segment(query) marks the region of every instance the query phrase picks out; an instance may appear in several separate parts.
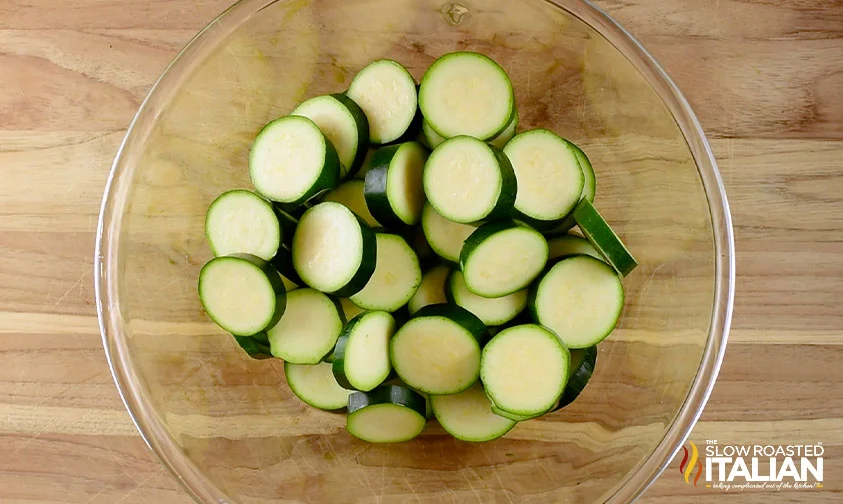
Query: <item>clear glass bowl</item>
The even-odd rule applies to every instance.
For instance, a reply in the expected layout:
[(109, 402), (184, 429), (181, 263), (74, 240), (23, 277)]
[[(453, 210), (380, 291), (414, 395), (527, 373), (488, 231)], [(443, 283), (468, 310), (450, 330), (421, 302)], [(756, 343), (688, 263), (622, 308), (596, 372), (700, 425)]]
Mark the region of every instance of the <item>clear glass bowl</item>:
[[(199, 502), (384, 502), (519, 502), (628, 502), (639, 496), (666, 466), (697, 420), (715, 380), (726, 343), (734, 283), (733, 244), (729, 212), (716, 165), (702, 131), (688, 104), (658, 65), (630, 35), (590, 3), (574, 0), (461, 0), (458, 4), (434, 0), (244, 0), (229, 9), (199, 34), (167, 70), (140, 109), (117, 156), (103, 201), (96, 261), (97, 300), (105, 349), (117, 384), (130, 413), (150, 447)], [(373, 59), (385, 57), (401, 60), (418, 79), (436, 56), (457, 49), (479, 50), (497, 59), (513, 78), (523, 128), (548, 127), (581, 145), (593, 161), (598, 181), (596, 203), (638, 257), (641, 266), (625, 280), (628, 302), (616, 332), (600, 346), (598, 373), (574, 405), (544, 418), (521, 423), (502, 440), (472, 445), (451, 439), (433, 423), (420, 438), (405, 444), (378, 447), (353, 439), (344, 432), (344, 417), (303, 406), (285, 387), (281, 363), (249, 360), (204, 314), (196, 295), (197, 272), (210, 255), (203, 233), (204, 212), (214, 197), (226, 189), (249, 186), (246, 160), (252, 138), (263, 123), (288, 112), (305, 97), (345, 89), (355, 71)]]

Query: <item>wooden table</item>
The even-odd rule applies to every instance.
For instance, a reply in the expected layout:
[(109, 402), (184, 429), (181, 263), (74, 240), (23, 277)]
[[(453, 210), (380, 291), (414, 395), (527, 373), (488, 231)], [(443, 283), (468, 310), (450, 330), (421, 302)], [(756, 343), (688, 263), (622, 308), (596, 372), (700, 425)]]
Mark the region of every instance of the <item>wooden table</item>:
[[(120, 401), (101, 350), (92, 286), (93, 243), (100, 198), (112, 157), (134, 112), (155, 78), (188, 38), (228, 4), (228, 0), (67, 0), (6, 0), (0, 4), (0, 444), (0, 503), (187, 503), (188, 498), (142, 443)], [(643, 41), (673, 76), (697, 111), (719, 161), (732, 206), (738, 245), (738, 279), (734, 321), (727, 356), (712, 398), (691, 440), (738, 438), (763, 443), (822, 441), (826, 447), (824, 489), (808, 492), (699, 493), (679, 478), (677, 459), (641, 501), (649, 503), (698, 502), (843, 502), (843, 262), (843, 3), (839, 0), (602, 0), (598, 2)]]

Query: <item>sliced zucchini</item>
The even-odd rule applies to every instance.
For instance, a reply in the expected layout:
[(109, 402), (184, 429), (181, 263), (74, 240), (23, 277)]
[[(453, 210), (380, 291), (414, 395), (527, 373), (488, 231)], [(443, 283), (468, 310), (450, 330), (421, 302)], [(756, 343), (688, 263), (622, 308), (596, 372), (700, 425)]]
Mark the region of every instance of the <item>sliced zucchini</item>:
[(578, 255), (561, 260), (549, 269), (545, 275), (533, 286), (528, 304), (535, 321), (554, 332), (569, 349), (585, 348), (595, 345), (604, 339), (611, 333), (620, 317), (624, 302), (624, 291), (620, 277), (611, 267), (602, 261), (586, 255)]
[(292, 260), (296, 271), (304, 282), (309, 286), (320, 291), (342, 297), (349, 297), (363, 289), (375, 271), (377, 251), (377, 242), (374, 232), (348, 208), (341, 204), (333, 202), (322, 202), (309, 209), (301, 218), (292, 242)]
[(454, 222), (469, 223), (510, 217), (518, 190), (517, 182), (512, 166), (506, 156), (499, 150), (475, 138), (467, 136), (458, 136), (447, 140), (438, 146), (429, 157), (424, 169), (423, 179), (424, 193), (430, 203), (441, 215)]
[(337, 186), (340, 176), (340, 165), (337, 153), (333, 145), (312, 120), (301, 116), (287, 116), (275, 120), (265, 126), (256, 137), (251, 150), (249, 161), (250, 176), (254, 186), (259, 193), (271, 200), (292, 205), (303, 203), (319, 193)]
[(561, 395), (566, 384), (570, 362), (569, 352), (558, 338), (550, 331), (538, 325), (528, 324), (504, 329), (493, 337), (483, 350), (481, 362), (481, 379), (491, 400), (498, 408), (517, 415), (528, 416), (540, 414), (552, 408)]
[(480, 296), (492, 298), (505, 296), (525, 288), (538, 276), (545, 267), (548, 256), (548, 243), (538, 231), (511, 221), (498, 221), (483, 225), (467, 238), (460, 254), (460, 263), (466, 285), (470, 291)]
[(575, 149), (571, 143), (548, 130), (536, 129), (515, 135), (505, 146), (504, 152), (511, 162), (517, 178), (518, 192), (515, 203), (516, 217), (539, 228), (551, 228), (557, 225), (568, 215), (578, 202), (583, 191), (584, 183), (583, 171), (580, 167)]
[(349, 321), (351, 320), (361, 313), (367, 311), (366, 309), (359, 307), (353, 303), (350, 299), (346, 298), (340, 298), (339, 301), (342, 310), (344, 314), (345, 320)]
[(481, 348), (488, 336), (486, 328), (478, 318), (463, 308), (448, 304), (437, 304), (423, 307), (405, 324), (397, 331), (390, 344), (390, 355), (393, 367), (404, 383), (417, 390), (430, 394), (455, 394), (468, 388), (477, 380), (479, 373)]
[(409, 441), (421, 433), (426, 423), (425, 412), (425, 401), (423, 397), (411, 389), (396, 385), (384, 385), (370, 392), (353, 392), (348, 399), (347, 431), (358, 438), (371, 443), (391, 443)]
[[(285, 245), (281, 245), (277, 250), (275, 255), (270, 262), (282, 276), (282, 280), (285, 278), (294, 284), (299, 285), (304, 283), (296, 271), (293, 264), (291, 250)], [(285, 283), (285, 288), (288, 286)], [(286, 290), (293, 290), (289, 288)]]
[(427, 70), (421, 82), (419, 93), (419, 105), (425, 119), (438, 134), (446, 139), (466, 134), (481, 140), (492, 139), (505, 129), (511, 118), (515, 103), (513, 90), (508, 75), (496, 62), (484, 55), (474, 52), (452, 52), (437, 59)]
[(577, 206), (573, 214), (575, 220), (583, 234), (601, 254), (622, 276), (626, 276), (637, 267), (637, 262), (620, 239), (590, 201), (583, 199)]
[(199, 274), (198, 291), (200, 300), (209, 317), (224, 330), (238, 336), (249, 336), (257, 334), (273, 326), (284, 314), (287, 300), (285, 287), (277, 270), (265, 260), (250, 254), (233, 254), (212, 259), (204, 265)]
[(217, 197), (208, 208), (205, 221), (205, 231), (210, 248), (215, 256), (223, 256), (238, 253), (248, 253), (265, 260), (271, 259), (275, 254), (282, 240), (282, 230), (271, 203), (251, 191), (243, 190), (232, 190), (224, 193)]
[(430, 204), (426, 202), (422, 212), (421, 225), (426, 239), (431, 248), (438, 256), (455, 265), (459, 265), (460, 253), (465, 241), (477, 228), (471, 225), (453, 222), (440, 215)]
[(368, 121), (363, 111), (352, 99), (342, 94), (331, 94), (314, 97), (303, 102), (293, 111), (292, 115), (304, 116), (312, 120), (319, 128), (336, 149), (341, 167), (341, 177), (353, 176), (360, 168), (367, 152), (369, 135), (369, 128)]
[(597, 354), (597, 347), (594, 346), (583, 349), (575, 349), (571, 350), (571, 356), (572, 364), (567, 383), (558, 405), (554, 409), (554, 411), (562, 408), (574, 402), (580, 395), (592, 378), (596, 366)]
[(429, 148), (432, 150), (439, 146), (443, 142), (447, 139), (437, 133), (430, 125), (427, 121), (424, 121), (422, 127), (422, 131), (426, 142)]
[(413, 249), (416, 253), (419, 259), (420, 263), (424, 267), (435, 261), (437, 257), (424, 236), (424, 232), (421, 226), (414, 226), (408, 233), (407, 240), (411, 245)]
[(336, 202), (344, 205), (364, 221), (368, 225), (374, 228), (382, 227), (371, 213), (366, 202), (364, 192), (365, 184), (363, 180), (353, 179), (343, 183), (336, 188), (326, 193), (322, 200), (326, 202)]
[(593, 203), (596, 192), (596, 179), (593, 167), (590, 161), (581, 148), (571, 142), (570, 145), (574, 150), (583, 173), (584, 177), (584, 184), (582, 193), (580, 199), (586, 199)]
[(417, 257), (415, 253), (401, 236), (384, 233), (376, 233), (377, 255), (375, 271), (368, 282), (360, 291), (350, 296), (351, 301), (359, 307), (371, 310), (382, 310), (391, 312), (396, 310), (408, 302), (420, 285), (422, 277), (421, 268)]
[(425, 196), (422, 184), (422, 173), (428, 156), (426, 150), (418, 142), (407, 142), (401, 144), (383, 147), (375, 153), (365, 179), (365, 199), (368, 207), (377, 220), (388, 226), (414, 225), (419, 222), (425, 200)]
[(235, 340), (243, 351), (252, 358), (260, 360), (273, 358), (268, 342), (265, 339), (267, 334), (263, 333), (259, 333), (258, 335), (248, 336), (233, 336)]
[(291, 213), (286, 211), (278, 204), (274, 202), (273, 209), (276, 217), (279, 223), (281, 234), (281, 244), (289, 246), (292, 240), (295, 230), (298, 225), (298, 218)]
[(413, 296), (408, 303), (409, 314), (413, 315), (422, 308), (429, 305), (446, 303), (445, 284), (447, 278), (450, 272), (450, 268), (445, 265), (436, 265), (423, 274), (421, 283)]
[(392, 315), (383, 311), (370, 311), (357, 316), (348, 323), (339, 338), (333, 353), (334, 359), (332, 365), (333, 374), (339, 384), (345, 388), (363, 391), (370, 391), (385, 381), (390, 374), (389, 343), (396, 329), (396, 322)]
[[(575, 149), (578, 161), (583, 172), (584, 178), (584, 185), (580, 200), (585, 199), (591, 202), (594, 201), (596, 186), (596, 180), (593, 168), (589, 160), (584, 153), (577, 145), (570, 144)], [(572, 211), (560, 224), (556, 225), (549, 229), (542, 229), (543, 234), (547, 236), (558, 236), (563, 235), (576, 225), (575, 219)]]
[(417, 86), (411, 74), (400, 64), (392, 60), (382, 59), (371, 63), (357, 73), (351, 83), (346, 95), (359, 105), (364, 112), (369, 122), (369, 139), (372, 144), (387, 144), (400, 138), (409, 130), (417, 115), (418, 105)]
[(477, 295), (470, 291), (466, 286), (462, 272), (458, 270), (451, 272), (445, 285), (445, 293), (448, 301), (464, 308), (478, 317), (486, 326), (496, 326), (504, 324), (513, 319), (524, 310), (527, 304), (528, 293), (526, 289), (522, 289), (511, 294), (496, 298), (488, 298)]
[(514, 110), (512, 118), (506, 128), (498, 135), (487, 142), (497, 148), (503, 150), (505, 146), (515, 135), (519, 120), (517, 110)]
[(492, 413), (505, 419), (516, 422), (520, 422), (525, 421), (542, 416), (550, 411), (542, 412), (537, 414), (527, 415), (520, 415), (509, 412), (500, 408), (492, 403), (491, 410)]
[(347, 407), (349, 395), (354, 391), (345, 389), (338, 384), (332, 372), (331, 364), (325, 362), (313, 365), (304, 365), (285, 362), (284, 369), (287, 383), (294, 394), (301, 400), (311, 406), (325, 410), (337, 410)]
[(588, 255), (603, 260), (603, 258), (599, 251), (586, 239), (580, 236), (569, 234), (565, 234), (548, 240), (549, 252), (549, 260), (553, 260), (574, 255)]
[[(512, 118), (507, 126), (499, 135), (488, 141), (492, 145), (497, 148), (502, 150), (508, 141), (512, 139), (516, 132), (518, 124), (518, 116), (517, 111), (513, 113)], [(423, 124), (423, 131), (424, 139), (430, 149), (434, 149), (447, 139), (441, 136), (425, 121)]]
[(431, 406), (437, 420), (446, 431), (456, 438), (464, 441), (473, 442), (491, 441), (504, 435), (514, 427), (516, 422), (494, 414), (491, 409), (492, 405), (486, 395), (480, 382), (477, 382), (469, 388), (459, 394), (435, 396), (431, 396)]
[(268, 338), (273, 356), (295, 364), (317, 364), (332, 351), (343, 328), (344, 322), (342, 311), (335, 301), (321, 292), (307, 288), (301, 288), (288, 293), (287, 309), (276, 325), (267, 331)]
[(354, 176), (355, 179), (364, 180), (369, 167), (370, 167), (372, 157), (377, 150), (374, 148), (369, 148), (364, 160), (360, 169)]

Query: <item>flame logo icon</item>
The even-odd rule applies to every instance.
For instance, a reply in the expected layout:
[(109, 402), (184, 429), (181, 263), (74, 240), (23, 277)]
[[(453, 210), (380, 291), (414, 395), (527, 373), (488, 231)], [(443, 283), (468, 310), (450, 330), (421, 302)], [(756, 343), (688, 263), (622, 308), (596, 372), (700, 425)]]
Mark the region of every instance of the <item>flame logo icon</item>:
[(680, 464), (680, 474), (683, 474), (686, 484), (691, 483), (690, 478), (696, 468), (697, 472), (693, 480), (693, 483), (696, 488), (703, 471), (701, 462), (699, 460), (699, 455), (697, 447), (694, 443), (689, 441), (692, 450), (689, 452), (688, 448), (683, 446), (684, 456)]

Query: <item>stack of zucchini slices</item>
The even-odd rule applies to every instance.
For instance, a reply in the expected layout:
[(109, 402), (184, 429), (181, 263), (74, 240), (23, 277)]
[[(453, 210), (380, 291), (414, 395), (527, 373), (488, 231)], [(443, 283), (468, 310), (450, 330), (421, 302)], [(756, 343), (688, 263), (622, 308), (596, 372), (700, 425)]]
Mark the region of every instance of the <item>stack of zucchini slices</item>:
[[(254, 359), (282, 358), (289, 389), (306, 404), (325, 410), (346, 410), (348, 432), (372, 443), (399, 442), (418, 436), (432, 416), (454, 437), (475, 443), (504, 436), (515, 424), (571, 405), (591, 379), (597, 361), (597, 345), (613, 331), (625, 304), (622, 278), (635, 269), (636, 261), (594, 206), (595, 176), (588, 158), (577, 146), (545, 128), (519, 132), (513, 88), (505, 71), (494, 60), (475, 52), (455, 52), (440, 57), (428, 68), (419, 85), (402, 65), (392, 60), (376, 60), (357, 73), (346, 92), (307, 99), (288, 115), (270, 122), (256, 136), (249, 159), (249, 173), (255, 191), (235, 189), (217, 197), (206, 212), (206, 235), (214, 257), (199, 272), (199, 297), (208, 315)], [(568, 232), (577, 225), (582, 236)]]

